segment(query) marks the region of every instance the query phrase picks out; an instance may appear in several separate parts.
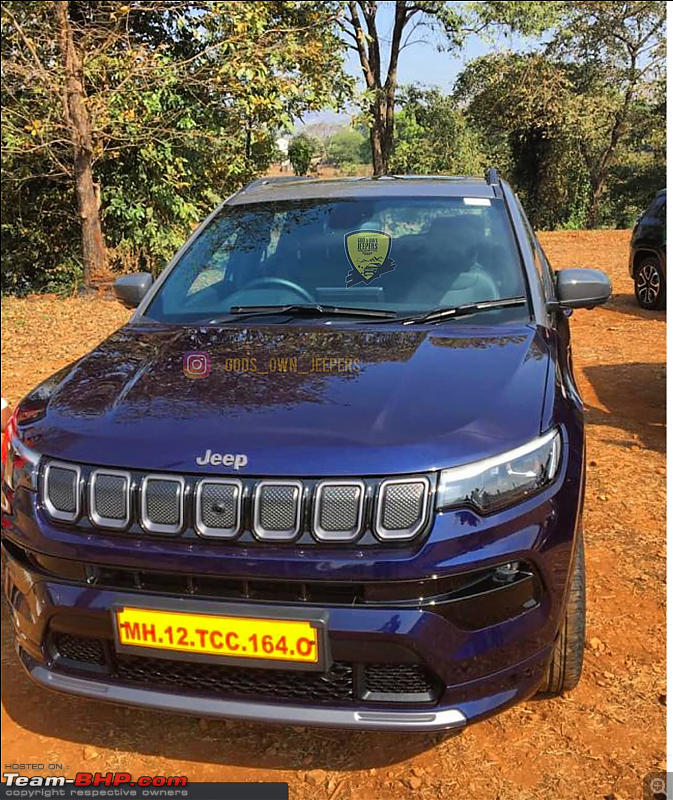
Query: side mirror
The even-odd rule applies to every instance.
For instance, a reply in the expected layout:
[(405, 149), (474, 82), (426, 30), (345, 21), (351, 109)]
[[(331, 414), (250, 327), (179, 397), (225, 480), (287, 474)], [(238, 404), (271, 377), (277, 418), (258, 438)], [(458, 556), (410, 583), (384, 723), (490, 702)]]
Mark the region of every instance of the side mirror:
[(150, 287), (153, 280), (151, 274), (143, 272), (144, 273), (136, 273), (122, 276), (115, 281), (113, 285), (113, 290), (116, 298), (124, 305), (129, 308), (134, 308), (138, 306)]
[(562, 308), (593, 308), (598, 305), (604, 304), (611, 296), (612, 288), (610, 280), (606, 274), (600, 270), (584, 268), (569, 268), (556, 272), (556, 287), (558, 306)]

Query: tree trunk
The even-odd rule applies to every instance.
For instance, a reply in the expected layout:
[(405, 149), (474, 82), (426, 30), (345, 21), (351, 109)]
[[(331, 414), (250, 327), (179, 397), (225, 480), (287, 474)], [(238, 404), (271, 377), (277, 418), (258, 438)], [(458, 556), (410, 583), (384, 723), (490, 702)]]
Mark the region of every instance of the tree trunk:
[(596, 227), (598, 223), (598, 217), (601, 201), (605, 186), (605, 177), (600, 177), (592, 184), (592, 193), (591, 202), (587, 214), (587, 228), (592, 229)]
[(75, 46), (69, 17), (67, 0), (54, 0), (54, 10), (58, 34), (58, 41), (65, 73), (64, 115), (69, 128), (73, 149), (74, 180), (81, 222), (83, 269), (83, 284), (88, 287), (107, 276), (106, 253), (99, 212), (99, 196), (92, 169), (93, 149), (90, 118), (86, 107), (82, 60)]
[(386, 174), (387, 165), (384, 161), (383, 153), (382, 132), (378, 120), (375, 120), (370, 127), (370, 138), (372, 155), (373, 177), (379, 177)]

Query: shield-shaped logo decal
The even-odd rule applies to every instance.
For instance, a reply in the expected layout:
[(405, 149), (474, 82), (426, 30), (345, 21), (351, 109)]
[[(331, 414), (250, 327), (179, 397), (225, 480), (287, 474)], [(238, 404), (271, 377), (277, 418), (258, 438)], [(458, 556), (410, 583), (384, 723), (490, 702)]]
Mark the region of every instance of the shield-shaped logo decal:
[(395, 265), (390, 256), (392, 240), (389, 234), (380, 231), (360, 230), (345, 234), (344, 242), (347, 259), (352, 268), (348, 273), (346, 279), (346, 286), (348, 287), (362, 283), (368, 284), (382, 275), (394, 270)]

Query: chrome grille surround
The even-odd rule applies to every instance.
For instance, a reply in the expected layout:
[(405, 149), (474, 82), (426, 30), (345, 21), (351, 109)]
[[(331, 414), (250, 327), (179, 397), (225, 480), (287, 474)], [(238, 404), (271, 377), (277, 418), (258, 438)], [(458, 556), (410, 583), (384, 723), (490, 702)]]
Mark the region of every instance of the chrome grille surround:
[[(233, 538), (237, 536), (240, 530), (242, 517), (243, 483), (238, 479), (220, 478), (214, 477), (200, 479), (197, 484), (195, 495), (195, 528), (198, 534), (204, 537), (223, 538)], [(204, 513), (204, 505), (208, 502), (230, 503), (232, 507), (220, 512), (212, 508)], [(208, 493), (213, 491), (210, 487), (218, 487), (215, 491), (219, 493), (219, 498), (208, 499)], [(227, 517), (223, 520), (212, 519), (212, 514), (227, 513)], [(209, 524), (217, 521), (230, 523), (225, 525)], [(227, 495), (231, 495), (231, 500), (227, 500)]]
[[(303, 485), (301, 481), (295, 480), (263, 480), (258, 482), (255, 488), (253, 508), (253, 533), (259, 540), (276, 541), (292, 541), (300, 531), (301, 527), (303, 500)], [(277, 525), (273, 526), (273, 514), (277, 517)]]
[[(381, 541), (413, 539), (427, 522), (431, 492), (429, 479), (423, 475), (411, 478), (394, 478), (384, 479), (379, 485), (374, 523), (374, 533)], [(394, 525), (393, 515), (397, 515), (398, 526)]]
[[(42, 484), (42, 501), (50, 517), (58, 521), (73, 522), (78, 519), (81, 509), (81, 494), (80, 490), (81, 468), (76, 465), (55, 461), (50, 461), (45, 468)], [(63, 473), (71, 473), (71, 478), (67, 479)], [(70, 479), (70, 488), (63, 482)], [(71, 498), (66, 497), (68, 492), (72, 494)], [(60, 493), (61, 497), (56, 496), (56, 492)], [(67, 505), (71, 508), (63, 508)]]
[[(316, 538), (321, 541), (351, 541), (357, 538), (361, 533), (366, 491), (365, 483), (360, 480), (325, 480), (318, 483), (315, 491), (313, 512), (313, 532)], [(339, 525), (338, 520), (340, 516), (345, 517), (348, 524)], [(337, 506), (336, 510), (326, 505), (331, 502)]]
[(136, 536), (147, 534), (177, 536), (187, 539), (209, 539), (251, 545), (262, 541), (280, 544), (311, 545), (357, 544), (365, 547), (386, 544), (405, 545), (427, 533), (432, 523), (437, 473), (421, 473), (386, 477), (262, 478), (253, 476), (159, 473), (75, 464), (45, 459), (39, 474), (38, 501), (44, 514), (55, 521), (70, 524), (91, 532), (98, 530)]
[[(89, 480), (89, 516), (94, 524), (103, 528), (124, 529), (129, 525), (131, 516), (131, 491), (132, 479), (131, 474), (125, 471), (103, 468), (99, 468), (92, 471)], [(117, 484), (122, 484), (117, 493), (108, 485), (107, 490), (103, 489), (103, 483), (104, 479), (110, 479)], [(114, 510), (112, 506), (116, 501), (123, 506), (123, 510), (118, 514), (100, 512), (110, 512)], [(102, 499), (99, 495), (99, 491), (108, 493), (107, 497)], [(117, 496), (110, 496), (114, 491)]]
[[(141, 486), (141, 524), (146, 531), (153, 533), (176, 534), (182, 532), (184, 520), (184, 494), (185, 482), (184, 477), (164, 474), (148, 474), (143, 479)], [(175, 513), (166, 514), (175, 522), (154, 520), (151, 515), (155, 512), (163, 513), (163, 510), (156, 507), (156, 503), (163, 500), (167, 503), (173, 502), (171, 496), (171, 492), (175, 492)], [(160, 489), (151, 490), (152, 484), (162, 485)], [(169, 507), (165, 510), (170, 513), (173, 509)], [(174, 488), (170, 488), (171, 483)], [(153, 490), (156, 494), (151, 494)]]

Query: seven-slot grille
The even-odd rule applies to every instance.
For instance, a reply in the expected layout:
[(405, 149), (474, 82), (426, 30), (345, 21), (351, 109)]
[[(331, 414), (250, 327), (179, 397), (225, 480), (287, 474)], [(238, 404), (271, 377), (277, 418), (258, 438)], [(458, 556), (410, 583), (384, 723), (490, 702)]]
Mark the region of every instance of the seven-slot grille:
[(425, 529), (429, 520), (432, 485), (427, 475), (380, 479), (341, 479), (309, 480), (179, 476), (171, 474), (141, 474), (106, 468), (89, 468), (53, 461), (46, 464), (41, 483), (41, 499), (46, 513), (57, 521), (90, 523), (102, 528), (170, 535), (189, 534), (209, 538), (234, 539), (244, 535), (245, 541), (293, 542), (298, 541), (350, 542), (364, 538), (364, 542), (411, 539)]

